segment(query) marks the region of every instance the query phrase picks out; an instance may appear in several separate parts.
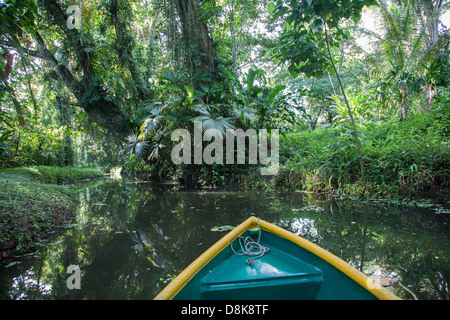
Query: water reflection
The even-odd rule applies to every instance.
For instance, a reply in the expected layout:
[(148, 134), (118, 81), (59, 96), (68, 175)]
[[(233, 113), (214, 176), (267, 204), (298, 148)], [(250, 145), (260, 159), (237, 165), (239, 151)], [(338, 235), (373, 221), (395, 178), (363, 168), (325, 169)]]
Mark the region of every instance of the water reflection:
[[(391, 289), (402, 298), (410, 299), (415, 296), (419, 299), (449, 299), (448, 279), (450, 275), (449, 262), (449, 216), (437, 215), (423, 208), (409, 208), (383, 205), (369, 206), (365, 203), (333, 201), (296, 193), (232, 192), (183, 192), (174, 190), (169, 186), (157, 186), (149, 184), (135, 184), (124, 181), (108, 181), (79, 191), (80, 199), (76, 223), (63, 235), (41, 252), (38, 258), (24, 258), (21, 263), (13, 267), (0, 269), (0, 299), (152, 299), (174, 277), (225, 233), (210, 231), (214, 226), (237, 225), (252, 214), (289, 230), (323, 247), (367, 274), (391, 275)], [(66, 285), (67, 269), (69, 265), (79, 265), (82, 272), (81, 290), (69, 290)]]
[(317, 227), (315, 225), (315, 221), (307, 218), (295, 218), (291, 224), (291, 228), (293, 233), (302, 237), (310, 239), (310, 241), (312, 241), (316, 242), (320, 241)]

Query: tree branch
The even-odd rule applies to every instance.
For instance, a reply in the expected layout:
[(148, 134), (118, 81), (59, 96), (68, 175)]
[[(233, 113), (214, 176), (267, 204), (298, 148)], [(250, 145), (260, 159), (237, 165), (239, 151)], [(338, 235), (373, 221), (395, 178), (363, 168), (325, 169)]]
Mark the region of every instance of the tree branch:
[(35, 37), (36, 45), (39, 50), (36, 55), (36, 56), (50, 63), (51, 66), (54, 70), (58, 77), (72, 92), (78, 100), (82, 100), (81, 86), (79, 82), (73, 75), (69, 69), (64, 65), (59, 63), (52, 53), (48, 49), (45, 44), (45, 43), (40, 34), (36, 30)]
[(66, 13), (55, 0), (43, 0), (44, 6), (46, 10), (53, 18), (55, 23), (64, 33), (72, 48), (83, 71), (83, 85), (88, 86), (91, 77), (93, 73), (92, 58), (92, 54), (86, 50), (87, 46), (82, 42), (82, 38), (80, 34), (77, 29), (68, 29), (67, 23), (68, 17)]

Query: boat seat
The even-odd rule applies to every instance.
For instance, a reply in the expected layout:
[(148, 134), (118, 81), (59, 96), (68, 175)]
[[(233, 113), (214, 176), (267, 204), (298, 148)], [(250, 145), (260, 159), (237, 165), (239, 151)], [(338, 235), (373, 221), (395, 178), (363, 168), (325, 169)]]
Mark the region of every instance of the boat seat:
[(254, 261), (253, 265), (249, 265), (245, 261), (249, 258), (245, 256), (233, 255), (228, 258), (210, 271), (207, 275), (203, 277), (200, 283), (200, 292), (202, 299), (219, 299), (223, 300), (254, 299), (273, 299), (274, 296), (282, 300), (297, 299), (313, 299), (319, 290), (323, 280), (322, 271), (316, 267), (309, 264), (282, 250), (272, 249), (262, 257)]

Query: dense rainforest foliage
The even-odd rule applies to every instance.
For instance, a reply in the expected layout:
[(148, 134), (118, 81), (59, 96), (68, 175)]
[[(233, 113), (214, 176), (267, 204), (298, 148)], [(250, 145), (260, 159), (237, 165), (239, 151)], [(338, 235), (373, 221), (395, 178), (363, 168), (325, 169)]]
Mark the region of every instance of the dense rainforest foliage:
[[(450, 7), (450, 1), (428, 0), (276, 0), (89, 0), (81, 1), (43, 0), (0, 0), (0, 167), (60, 166), (95, 167), (107, 170), (118, 168), (146, 179), (175, 179), (188, 187), (223, 186), (228, 184), (316, 191), (334, 191), (394, 197), (434, 193), (448, 190), (450, 155), (450, 92), (449, 27), (442, 18)], [(173, 164), (171, 151), (176, 142), (170, 137), (176, 128), (194, 131), (194, 121), (201, 121), (204, 129), (216, 129), (224, 136), (226, 129), (280, 130), (280, 170), (276, 176), (261, 176), (254, 164)]]

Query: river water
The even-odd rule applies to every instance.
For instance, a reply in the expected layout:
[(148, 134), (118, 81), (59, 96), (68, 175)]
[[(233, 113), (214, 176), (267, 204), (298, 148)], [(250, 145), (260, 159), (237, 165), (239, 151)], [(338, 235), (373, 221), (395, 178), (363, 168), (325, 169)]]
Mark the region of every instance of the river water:
[[(71, 227), (58, 234), (36, 254), (25, 257), (12, 266), (0, 268), (0, 299), (152, 299), (178, 274), (229, 230), (252, 215), (278, 225), (319, 245), (368, 275), (387, 276), (388, 288), (403, 299), (437, 300), (450, 298), (449, 280), (450, 276), (450, 216), (436, 208), (394, 205), (376, 201), (355, 201), (321, 198), (317, 196), (291, 192), (234, 191), (210, 191), (190, 192), (180, 191), (169, 185), (158, 185), (122, 180), (101, 180), (87, 186), (78, 187), (80, 203), (75, 220)], [(80, 277), (75, 279), (77, 272), (67, 273), (69, 266), (78, 266)], [(68, 283), (80, 285), (80, 289), (68, 289)]]

